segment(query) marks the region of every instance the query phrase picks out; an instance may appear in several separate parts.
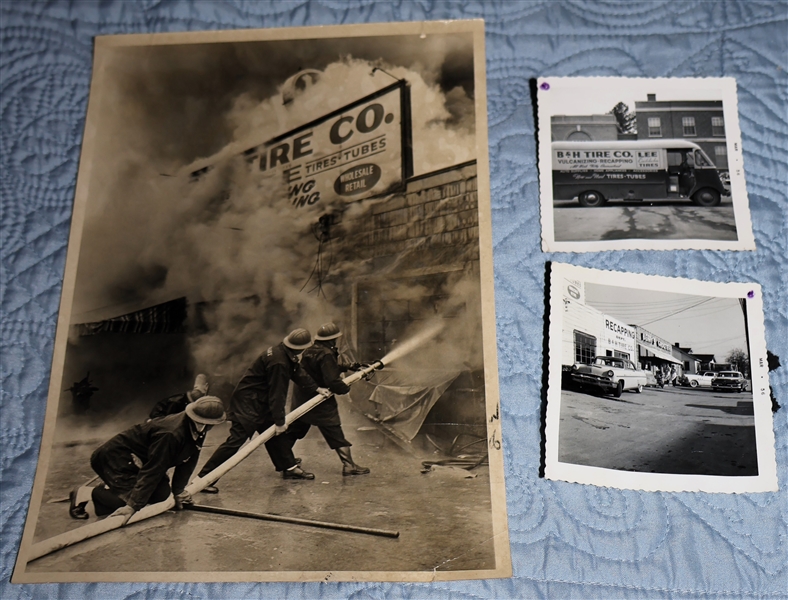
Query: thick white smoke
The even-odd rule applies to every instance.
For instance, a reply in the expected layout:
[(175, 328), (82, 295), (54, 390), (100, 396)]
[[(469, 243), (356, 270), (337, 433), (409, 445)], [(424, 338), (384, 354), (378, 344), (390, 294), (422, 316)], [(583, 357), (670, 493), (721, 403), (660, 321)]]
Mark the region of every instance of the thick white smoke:
[[(285, 105), (279, 93), (261, 102), (249, 94), (238, 96), (228, 115), (236, 138), (217, 154), (178, 170), (187, 174), (195, 164), (210, 164), (215, 167), (196, 184), (187, 178), (159, 175), (143, 157), (127, 151), (117, 169), (123, 171), (124, 190), (115, 189), (126, 196), (126, 204), (115, 211), (111, 220), (100, 214), (93, 224), (103, 232), (101, 247), (112, 255), (112, 278), (102, 271), (104, 281), (88, 287), (87, 294), (94, 306), (113, 305), (115, 297), (95, 288), (104, 283), (120, 297), (131, 288), (144, 298), (132, 310), (183, 296), (200, 311), (191, 316), (206, 326), (191, 340), (196, 369), (233, 380), (255, 355), (297, 325), (314, 329), (327, 320), (342, 321), (349, 303), (350, 282), (368, 268), (364, 262), (337, 264), (321, 294), (307, 293), (312, 284), (302, 291), (316, 260), (317, 241), (311, 230), (318, 217), (332, 208), (320, 203), (294, 211), (276, 172), (260, 173), (236, 158), (238, 153), (391, 84), (393, 79), (381, 71), (371, 74), (375, 65), (411, 84), (414, 165), (418, 175), (476, 158), (473, 102), (459, 86), (445, 95), (437, 84), (428, 84), (417, 71), (348, 57), (327, 67), (314, 85)], [(120, 101), (118, 110), (133, 119), (133, 109)], [(94, 267), (107, 257), (93, 257), (84, 268)], [(358, 203), (351, 212), (367, 211), (369, 203)], [(102, 176), (112, 178), (113, 169), (105, 169)], [(111, 182), (104, 182), (103, 189), (113, 189)]]

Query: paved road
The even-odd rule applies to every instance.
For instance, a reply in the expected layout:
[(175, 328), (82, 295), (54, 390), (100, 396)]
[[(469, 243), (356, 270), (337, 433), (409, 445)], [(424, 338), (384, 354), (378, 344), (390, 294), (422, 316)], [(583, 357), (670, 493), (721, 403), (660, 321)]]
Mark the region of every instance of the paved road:
[(646, 388), (641, 394), (626, 392), (618, 399), (608, 396), (598, 396), (567, 390), (562, 391), (559, 437), (559, 461), (568, 463), (631, 471), (682, 474), (700, 474), (730, 476), (757, 474), (757, 467), (752, 392), (714, 392), (705, 389), (669, 388)]
[(558, 204), (554, 209), (554, 229), (556, 241), (599, 241), (627, 239), (697, 239), (735, 241), (737, 237), (733, 208), (730, 198), (724, 198), (720, 206), (708, 208), (697, 206), (689, 202), (665, 201), (651, 205), (611, 202), (602, 207), (590, 208), (582, 207), (575, 202)]
[[(400, 539), (396, 539), (193, 512), (171, 512), (62, 550), (31, 563), (30, 571), (94, 572), (157, 571), (197, 572), (202, 571), (412, 571), (492, 569), (495, 564), (492, 530), (489, 469), (485, 466), (473, 470), (475, 478), (467, 479), (451, 469), (422, 475), (420, 462), (386, 440), (366, 418), (340, 405), (344, 431), (353, 444), (353, 458), (373, 471), (368, 475), (342, 478), (339, 457), (329, 449), (315, 427), (295, 448), (304, 461), (304, 466), (317, 475), (315, 481), (284, 481), (274, 470), (264, 449), (260, 449), (219, 481), (219, 495), (197, 494), (198, 503), (253, 512), (262, 512), (400, 531)], [(68, 503), (47, 504), (47, 500), (64, 495), (70, 487), (93, 476), (87, 460), (96, 443), (85, 443), (55, 450), (35, 535), (36, 542), (85, 524), (67, 517)], [(227, 424), (210, 431), (200, 464), (204, 463), (227, 434)]]

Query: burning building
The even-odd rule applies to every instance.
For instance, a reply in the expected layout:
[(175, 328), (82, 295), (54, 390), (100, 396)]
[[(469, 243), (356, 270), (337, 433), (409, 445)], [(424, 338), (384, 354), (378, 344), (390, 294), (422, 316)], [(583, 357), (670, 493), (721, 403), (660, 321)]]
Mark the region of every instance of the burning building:
[[(423, 154), (425, 144), (413, 144), (414, 119), (422, 140), (435, 125), (434, 112), (416, 102), (420, 116), (414, 117), (411, 87), (424, 88), (424, 81), (402, 78), (305, 122), (298, 123), (262, 142), (231, 145), (211, 158), (195, 161), (174, 178), (158, 181), (158, 194), (171, 200), (164, 226), (178, 222), (178, 231), (153, 230), (148, 235), (171, 235), (161, 249), (145, 250), (137, 262), (166, 262), (155, 290), (130, 312), (96, 318), (96, 312), (72, 319), (72, 343), (65, 370), (75, 375), (118, 354), (131, 380), (136, 372), (141, 382), (127, 387), (152, 398), (167, 393), (158, 386), (163, 371), (177, 374), (178, 385), (185, 385), (194, 371), (208, 372), (214, 392), (228, 394), (251, 358), (296, 325), (315, 330), (322, 321), (334, 320), (346, 331), (344, 350), (361, 362), (377, 360), (410, 335), (437, 319), (447, 324), (437, 339), (387, 374), (374, 390), (366, 383), (356, 386), (355, 405), (408, 442), (422, 429), (452, 437), (477, 433), (484, 438), (485, 407), (482, 341), (477, 184), (472, 130), (456, 128), (448, 142), (463, 141), (446, 154), (461, 160), (454, 165), (424, 172), (431, 163)], [(299, 111), (312, 93), (320, 93), (320, 73), (310, 73), (307, 91), (287, 90), (287, 111)], [(97, 385), (103, 390), (115, 388), (94, 369)], [(359, 75), (359, 63), (345, 60), (342, 67)], [(368, 64), (362, 77), (370, 79)], [(143, 335), (145, 342), (130, 341)]]

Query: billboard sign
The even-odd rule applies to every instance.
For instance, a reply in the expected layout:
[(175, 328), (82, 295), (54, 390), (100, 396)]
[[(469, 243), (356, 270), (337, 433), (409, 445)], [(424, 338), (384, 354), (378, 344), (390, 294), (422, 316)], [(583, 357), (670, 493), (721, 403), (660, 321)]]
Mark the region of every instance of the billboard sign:
[[(299, 208), (338, 198), (348, 202), (403, 189), (406, 179), (412, 175), (410, 104), (409, 87), (404, 79), (319, 118), (273, 138), (263, 144), (245, 150), (240, 156), (255, 169), (261, 172), (275, 171), (280, 174), (292, 205)], [(191, 173), (192, 180), (198, 179), (212, 167), (207, 167)]]

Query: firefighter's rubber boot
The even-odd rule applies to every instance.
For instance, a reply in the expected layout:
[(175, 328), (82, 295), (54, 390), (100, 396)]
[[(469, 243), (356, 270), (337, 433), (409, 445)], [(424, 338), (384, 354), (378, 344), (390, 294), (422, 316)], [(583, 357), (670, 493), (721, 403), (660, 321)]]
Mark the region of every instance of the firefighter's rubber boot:
[(341, 448), (337, 448), (336, 451), (340, 458), (343, 464), (343, 476), (361, 475), (370, 473), (370, 469), (357, 465), (353, 460), (349, 446)]
[(86, 486), (76, 486), (69, 494), (69, 500), (70, 504), (69, 509), (69, 514), (73, 519), (84, 520), (89, 518), (89, 515), (86, 509), (88, 502), (90, 501), (93, 488)]

